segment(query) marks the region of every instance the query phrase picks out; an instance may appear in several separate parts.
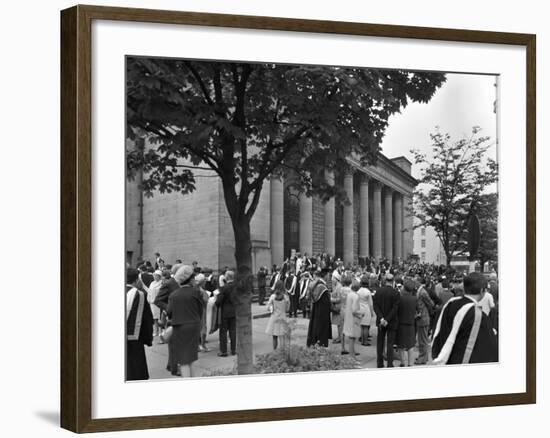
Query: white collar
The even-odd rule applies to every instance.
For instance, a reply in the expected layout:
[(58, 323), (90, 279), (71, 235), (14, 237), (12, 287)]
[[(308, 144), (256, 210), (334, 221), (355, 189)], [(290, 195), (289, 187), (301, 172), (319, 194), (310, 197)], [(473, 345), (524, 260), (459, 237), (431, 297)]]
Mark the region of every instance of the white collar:
[(474, 297), (474, 296), (466, 294), (464, 294), (464, 297), (469, 299), (476, 304), (480, 302), (475, 298)]

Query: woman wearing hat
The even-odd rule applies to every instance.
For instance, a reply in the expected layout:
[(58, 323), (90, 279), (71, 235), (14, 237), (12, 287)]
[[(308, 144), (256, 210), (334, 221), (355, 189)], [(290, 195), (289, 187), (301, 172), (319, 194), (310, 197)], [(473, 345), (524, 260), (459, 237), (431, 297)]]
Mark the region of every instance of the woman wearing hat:
[(204, 306), (202, 296), (199, 288), (192, 283), (194, 272), (192, 266), (182, 265), (173, 276), (181, 287), (170, 295), (167, 310), (172, 326), (172, 334), (169, 340), (169, 369), (173, 375), (180, 375), (184, 377), (194, 377), (193, 363), (198, 359), (198, 354), (201, 326), (201, 320)]
[(373, 321), (374, 313), (372, 293), (369, 289), (369, 275), (365, 274), (360, 278), (360, 288), (357, 293), (358, 293), (360, 306), (363, 316), (360, 323), (361, 327), (361, 336), (360, 341), (363, 346), (370, 346), (370, 327)]

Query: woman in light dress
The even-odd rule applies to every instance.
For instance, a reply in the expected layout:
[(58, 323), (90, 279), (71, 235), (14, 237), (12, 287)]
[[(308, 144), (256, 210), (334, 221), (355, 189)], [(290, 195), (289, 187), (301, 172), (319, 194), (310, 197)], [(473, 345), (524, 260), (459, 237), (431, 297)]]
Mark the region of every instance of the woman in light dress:
[[(344, 339), (348, 339), (349, 349), (349, 353), (355, 359), (355, 341), (361, 334), (361, 329), (360, 325), (363, 314), (360, 307), (359, 296), (357, 292), (360, 288), (360, 284), (358, 280), (354, 278), (348, 277), (346, 281), (348, 285), (343, 288), (347, 289), (346, 302), (344, 309), (344, 320), (343, 331)], [(346, 354), (344, 349), (341, 354)], [(349, 282), (351, 282), (351, 289), (349, 286)]]
[(331, 323), (337, 326), (337, 336), (332, 343), (342, 343), (342, 351), (345, 351), (343, 331), (344, 313), (344, 309), (346, 297), (343, 293), (347, 292), (344, 290), (342, 282), (346, 274), (342, 274), (338, 279), (335, 279), (334, 274), (332, 278), (333, 282), (330, 300), (331, 302)]
[(372, 294), (368, 287), (369, 283), (369, 275), (362, 275), (360, 282), (361, 286), (357, 292), (359, 297), (360, 309), (364, 314), (361, 320), (361, 335), (360, 339), (361, 345), (366, 346), (372, 345), (369, 343), (370, 338), (370, 326), (375, 315), (373, 305)]
[(285, 293), (283, 281), (277, 280), (274, 286), (274, 292), (269, 298), (267, 306), (271, 314), (266, 327), (266, 334), (272, 335), (273, 339), (273, 350), (277, 349), (279, 336), (284, 336), (287, 330), (287, 320), (286, 315), (290, 307), (290, 302), (289, 298)]
[(349, 354), (348, 350), (346, 350), (346, 334), (344, 329), (345, 323), (345, 319), (347, 303), (347, 296), (351, 291), (350, 287), (352, 282), (352, 277), (350, 273), (346, 271), (341, 278), (341, 286), (337, 289), (337, 293), (339, 297), (340, 301), (340, 310), (338, 322), (337, 321), (339, 335), (341, 339), (341, 355)]
[(160, 308), (154, 304), (155, 299), (159, 292), (162, 284), (162, 273), (159, 269), (153, 272), (153, 280), (150, 284), (147, 293), (147, 300), (150, 305), (154, 323), (153, 328), (153, 336), (160, 336), (160, 328), (159, 324), (160, 314)]
[(200, 273), (195, 276), (195, 285), (199, 288), (203, 302), (204, 308), (201, 318), (201, 327), (199, 347), (199, 351), (205, 352), (209, 352), (210, 350), (206, 345), (207, 328), (206, 315), (206, 310), (210, 296), (210, 293), (205, 289), (206, 279), (205, 274)]

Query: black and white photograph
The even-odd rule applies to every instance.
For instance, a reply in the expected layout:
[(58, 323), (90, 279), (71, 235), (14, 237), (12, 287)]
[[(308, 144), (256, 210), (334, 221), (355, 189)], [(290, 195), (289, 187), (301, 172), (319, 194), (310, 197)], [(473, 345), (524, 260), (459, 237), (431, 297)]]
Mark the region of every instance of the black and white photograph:
[(419, 71), (370, 67), (245, 62), (134, 56), (126, 56), (126, 106), (125, 253), (119, 256), (126, 273), (125, 297), (126, 321), (126, 381), (262, 374), (276, 374), (492, 363), (499, 362), (499, 193), (498, 189), (499, 119), (499, 76), (472, 72)]

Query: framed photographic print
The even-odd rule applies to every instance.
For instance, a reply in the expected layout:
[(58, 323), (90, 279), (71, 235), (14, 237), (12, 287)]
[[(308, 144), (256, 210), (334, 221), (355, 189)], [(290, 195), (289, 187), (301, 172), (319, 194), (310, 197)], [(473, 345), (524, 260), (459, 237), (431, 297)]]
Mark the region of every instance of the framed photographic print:
[(75, 433), (536, 403), (535, 277), (535, 35), (464, 30), (88, 6), (76, 6), (61, 12), (61, 426)]

